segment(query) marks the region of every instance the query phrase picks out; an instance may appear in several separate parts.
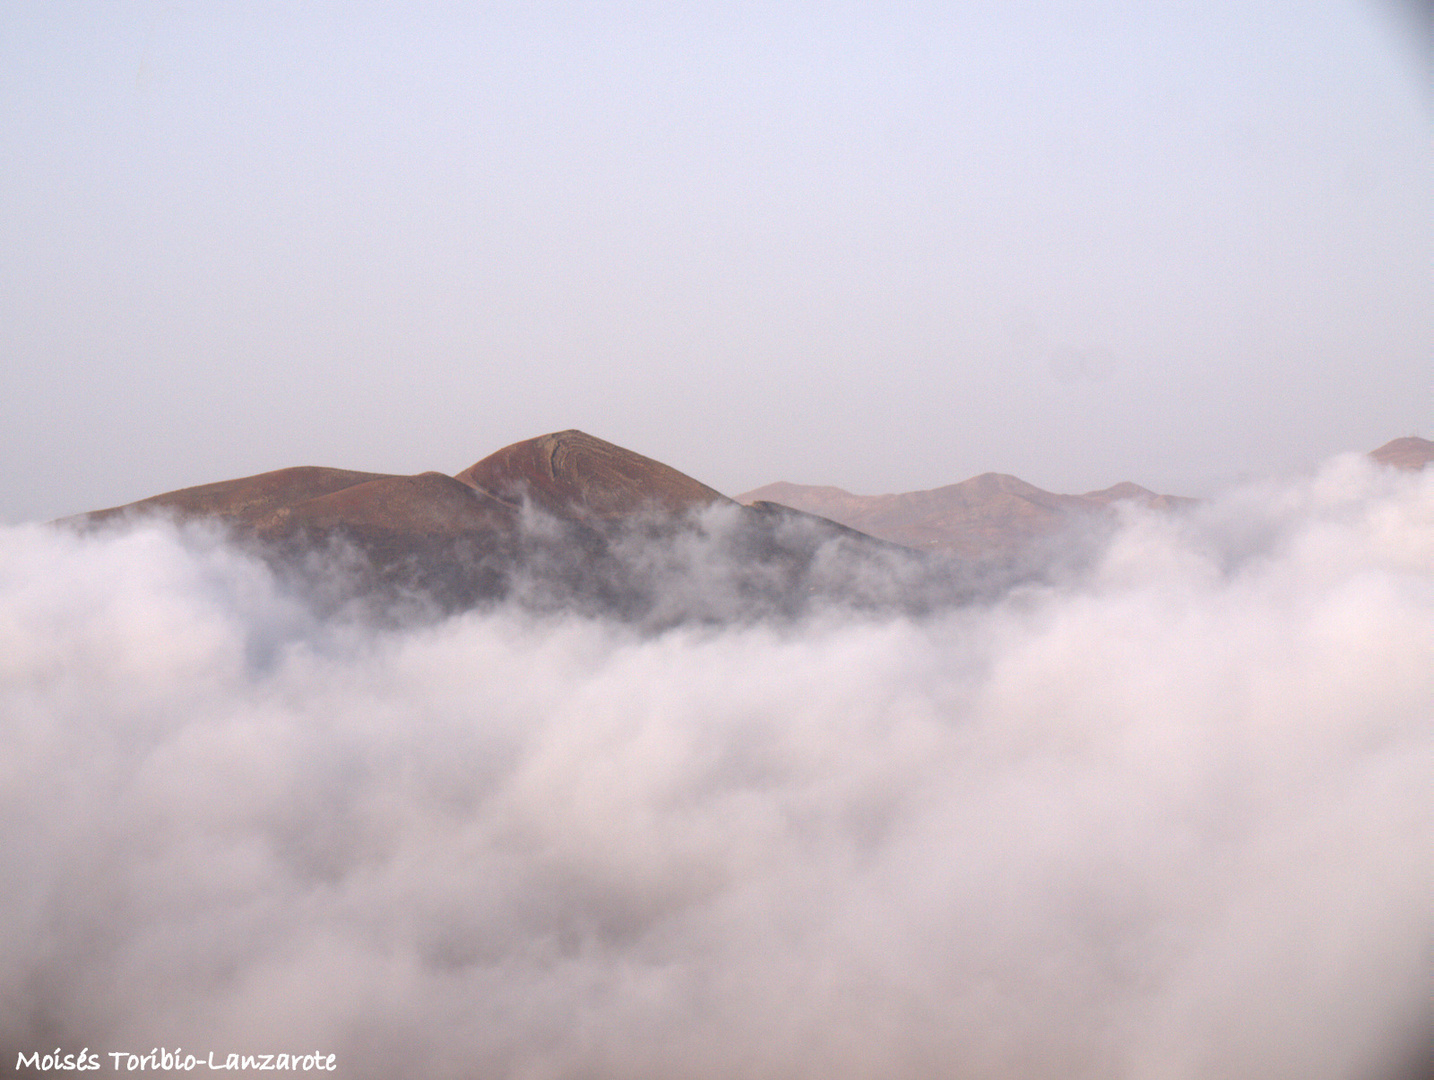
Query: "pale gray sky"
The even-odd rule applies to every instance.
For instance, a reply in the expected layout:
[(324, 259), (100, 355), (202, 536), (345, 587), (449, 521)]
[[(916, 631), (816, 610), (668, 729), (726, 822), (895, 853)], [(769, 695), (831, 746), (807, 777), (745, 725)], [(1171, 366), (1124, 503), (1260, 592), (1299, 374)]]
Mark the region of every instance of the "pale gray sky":
[(1130, 480), (1185, 495), (1430, 429), (1434, 411), (1434, 176), (1428, 71), (1416, 21), (1379, 0), (925, 3), (205, 3), (7, 4), (0, 25), (0, 522), (45, 518), (296, 463), (396, 472), (455, 471), (510, 441), (573, 426), (665, 461), (731, 494), (782, 478), (870, 493), (928, 488), (994, 469), (1064, 492)]

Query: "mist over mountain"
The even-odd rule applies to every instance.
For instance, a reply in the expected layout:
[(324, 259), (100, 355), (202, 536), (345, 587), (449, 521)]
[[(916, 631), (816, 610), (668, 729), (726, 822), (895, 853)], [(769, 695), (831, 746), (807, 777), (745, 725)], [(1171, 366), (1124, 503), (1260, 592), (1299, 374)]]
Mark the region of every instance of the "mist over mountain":
[[(1009, 475), (988, 473), (930, 491), (863, 497), (838, 488), (776, 483), (730, 498), (669, 466), (575, 429), (535, 437), (500, 449), (451, 477), (432, 471), (409, 477), (304, 466), (189, 488), (65, 520), (82, 529), (159, 515), (181, 522), (213, 524), (263, 556), (295, 585), (335, 602), (358, 597), (414, 601), (448, 612), (520, 598), (540, 608), (598, 613), (661, 626), (684, 620), (791, 615), (824, 603), (895, 607), (914, 612), (975, 597), (1089, 558), (1124, 506), (1175, 512), (1195, 506), (1197, 500), (1154, 493), (1129, 481), (1081, 495), (1054, 494)], [(1390, 442), (1369, 455), (1383, 465), (1419, 469), (1433, 457), (1429, 441), (1410, 436)], [(723, 589), (691, 587), (714, 570), (722, 566)]]
[[(831, 579), (826, 569), (840, 547), (842, 564), (891, 561), (897, 549), (831, 522), (779, 506), (745, 507), (659, 462), (574, 430), (511, 444), (451, 477), (434, 472), (402, 477), (305, 466), (172, 492), (63, 522), (84, 530), (159, 517), (198, 527), (218, 527), (235, 542), (261, 556), (296, 588), (334, 602), (356, 597), (427, 604), (446, 613), (511, 600), (538, 609), (596, 613), (660, 625), (686, 618), (727, 618), (795, 610), (817, 594), (874, 600)], [(725, 587), (692, 587), (713, 565), (719, 551)], [(694, 544), (703, 552), (703, 566), (692, 563)], [(896, 587), (896, 577), (885, 575), (881, 588)]]
[[(1095, 517), (1122, 501), (1153, 509), (1177, 509), (1194, 505), (1197, 500), (1174, 495), (1158, 495), (1134, 483), (1123, 482), (1102, 490), (1076, 495), (1050, 493), (1010, 475), (987, 473), (934, 490), (872, 496), (857, 495), (837, 487), (801, 485), (785, 482), (772, 483), (737, 496), (739, 502), (769, 501), (822, 516), (883, 539), (919, 549), (955, 552), (969, 558), (988, 559), (1012, 553), (1068, 528), (1075, 519)], [(1434, 442), (1413, 436), (1394, 439), (1368, 455), (1383, 465), (1418, 470), (1434, 459)]]
[(811, 487), (781, 482), (738, 495), (738, 502), (769, 501), (818, 514), (879, 537), (917, 549), (954, 551), (971, 558), (988, 558), (1005, 553), (1059, 530), (1077, 517), (1094, 515), (1118, 501), (1133, 501), (1149, 507), (1165, 509), (1190, 504), (1193, 500), (1155, 494), (1130, 482), (1082, 495), (1062, 495), (1046, 492), (1013, 476), (989, 473), (931, 491), (879, 496), (859, 496), (835, 487)]
[[(792, 615), (822, 604), (889, 607), (913, 612), (964, 600), (1043, 570), (1052, 553), (1033, 557), (1013, 544), (992, 544), (979, 562), (919, 552), (777, 500), (738, 502), (662, 463), (573, 429), (529, 439), (501, 449), (452, 477), (433, 472), (404, 477), (305, 466), (175, 491), (64, 521), (66, 525), (88, 530), (157, 517), (195, 526), (213, 526), (265, 559), (295, 587), (337, 603), (357, 597), (431, 604), (444, 613), (512, 600), (538, 609), (589, 612), (661, 627), (686, 619), (711, 620)], [(1072, 529), (1066, 559), (1090, 546)]]
[[(1429, 720), (1434, 693), (1434, 472), (1347, 454), (1304, 476), (1258, 482), (1172, 509), (1139, 497), (1071, 517), (1002, 572), (953, 552), (915, 552), (791, 510), (743, 506), (664, 466), (575, 432), (510, 446), (454, 478), (297, 469), (171, 493), (76, 524), (0, 528), (0, 1061), (33, 1051), (335, 1052), (342, 1077), (672, 1080), (742, 1076), (855, 1079), (1419, 1080), (1428, 1075)], [(423, 553), (454, 560), (473, 603), (417, 571)], [(351, 602), (381, 585), (382, 606)]]
[(1372, 451), (1370, 456), (1382, 464), (1404, 469), (1422, 469), (1434, 460), (1434, 442), (1415, 436), (1408, 436), (1395, 439)]

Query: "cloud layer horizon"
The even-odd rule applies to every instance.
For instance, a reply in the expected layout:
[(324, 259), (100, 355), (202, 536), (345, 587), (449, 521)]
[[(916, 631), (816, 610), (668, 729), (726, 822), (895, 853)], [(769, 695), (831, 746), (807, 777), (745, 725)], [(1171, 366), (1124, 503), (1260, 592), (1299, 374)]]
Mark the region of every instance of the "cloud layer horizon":
[[(38, 526), (0, 529), (0, 860), (0, 1050), (334, 1051), (344, 1077), (857, 1077), (1408, 1078), (1427, 1063), (1429, 718), (1434, 694), (1434, 471), (1396, 473), (1347, 455), (1304, 478), (1244, 486), (1179, 515), (1128, 509), (1092, 559), (924, 614), (823, 606), (798, 619), (643, 628), (511, 605), (397, 625), (316, 612), (261, 563), (208, 532), (152, 523), (82, 537)], [(723, 558), (718, 548), (685, 552), (693, 568)], [(700, 588), (730, 580), (712, 565)]]

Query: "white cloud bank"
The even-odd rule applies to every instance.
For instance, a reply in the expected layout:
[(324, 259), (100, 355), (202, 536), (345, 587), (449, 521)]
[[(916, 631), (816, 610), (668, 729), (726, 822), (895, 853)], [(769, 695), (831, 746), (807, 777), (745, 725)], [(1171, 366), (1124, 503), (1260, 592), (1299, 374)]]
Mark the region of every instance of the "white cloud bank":
[(1345, 457), (1310, 479), (1243, 489), (1177, 518), (1130, 512), (1099, 560), (1076, 575), (925, 617), (825, 614), (790, 623), (640, 632), (594, 619), (539, 617), (506, 607), (396, 630), (314, 617), (255, 562), (206, 537), (155, 526), (82, 538), (33, 527), (0, 534), (0, 1065), (30, 1050), (336, 1051), (342, 1077), (703, 1078), (1399, 1078), (1422, 1075), (1429, 1022), (1429, 732), (1434, 703), (1434, 472), (1397, 475)]

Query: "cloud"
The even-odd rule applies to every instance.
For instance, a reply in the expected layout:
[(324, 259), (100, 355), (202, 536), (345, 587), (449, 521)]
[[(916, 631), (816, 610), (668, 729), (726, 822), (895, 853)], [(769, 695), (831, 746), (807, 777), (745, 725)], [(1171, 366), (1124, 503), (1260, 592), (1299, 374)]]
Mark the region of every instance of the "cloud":
[[(1434, 692), (1434, 480), (1344, 458), (1306, 479), (1245, 487), (1179, 516), (1130, 509), (1096, 554), (1050, 575), (930, 605), (817, 605), (797, 617), (633, 623), (515, 603), (401, 624), (314, 606), (263, 563), (206, 532), (151, 525), (82, 537), (34, 527), (0, 531), (0, 928), (0, 1050), (259, 1052), (325, 1048), (350, 1077), (1168, 1077), (1413, 1077), (1427, 1032), (1428, 727)], [(719, 547), (688, 537), (689, 588), (721, 591), (733, 580)]]

